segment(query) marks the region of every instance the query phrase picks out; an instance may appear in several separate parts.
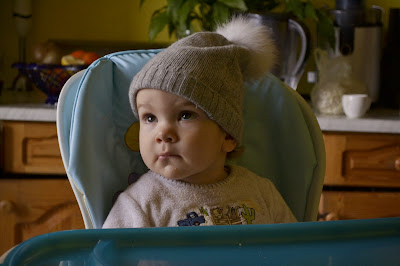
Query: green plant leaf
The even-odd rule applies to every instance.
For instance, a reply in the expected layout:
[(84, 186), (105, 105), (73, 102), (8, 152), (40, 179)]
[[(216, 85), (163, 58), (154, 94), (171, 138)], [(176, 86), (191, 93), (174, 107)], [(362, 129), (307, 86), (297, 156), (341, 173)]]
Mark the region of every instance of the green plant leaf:
[(286, 0), (286, 11), (288, 12), (292, 12), (295, 16), (301, 20), (304, 20), (305, 16), (304, 15), (304, 10), (303, 3), (299, 0)]
[(167, 14), (174, 23), (178, 23), (179, 18), (178, 13), (185, 0), (168, 0), (167, 5)]
[(211, 27), (213, 31), (214, 29), (215, 31), (216, 26), (225, 22), (229, 19), (230, 15), (230, 8), (225, 5), (221, 3), (217, 2), (212, 5), (212, 20), (213, 22)]
[(200, 1), (199, 4), (199, 13), (203, 15), (206, 15), (210, 13), (211, 11), (211, 6), (207, 3), (203, 2), (205, 1)]
[(329, 15), (324, 12), (320, 10), (316, 10), (316, 13), (318, 18), (318, 22), (316, 23), (317, 29), (317, 34), (322, 41), (329, 44), (331, 48), (334, 48), (335, 44), (335, 34), (334, 25), (332, 20), (329, 16)]
[(189, 30), (190, 32), (190, 26), (191, 22), (190, 15), (191, 12), (194, 12), (194, 9), (198, 2), (197, 0), (188, 0), (183, 3), (177, 12), (177, 23), (176, 21), (178, 32), (179, 30), (179, 35), (182, 36), (182, 34), (186, 35), (186, 31)]
[(315, 21), (316, 23), (318, 20), (318, 19), (315, 8), (314, 7), (310, 2), (307, 2), (305, 5), (304, 10), (304, 14), (305, 18), (309, 18)]
[(237, 9), (241, 11), (247, 11), (247, 7), (245, 1), (243, 0), (218, 0), (217, 2), (213, 4), (213, 6), (219, 2), (222, 3), (227, 6), (231, 8)]
[(153, 14), (153, 16), (152, 16), (149, 28), (148, 36), (150, 41), (154, 41), (154, 40), (159, 33), (163, 30), (165, 26), (169, 24), (169, 18), (166, 11), (162, 11), (164, 12), (158, 12), (157, 14)]
[(142, 7), (143, 3), (144, 5), (145, 0), (140, 0), (139, 8), (140, 7)]
[(275, 8), (281, 4), (281, 0), (267, 0), (269, 1), (261, 0), (247, 0), (246, 3), (248, 10), (246, 11), (250, 12), (261, 13), (270, 11)]
[(181, 20), (186, 21), (189, 16), (190, 12), (192, 12), (197, 4), (199, 2), (196, 0), (188, 0), (183, 3), (177, 12), (178, 20)]
[(174, 24), (170, 22), (168, 25), (168, 34), (170, 38), (171, 38), (171, 37), (176, 31)]
[(154, 11), (151, 18), (152, 18), (160, 13), (162, 13), (166, 11), (167, 6), (164, 6)]
[[(191, 32), (195, 30), (214, 30), (216, 24), (225, 22), (229, 17), (232, 12), (239, 11), (262, 12), (267, 12), (278, 6), (283, 7), (278, 10), (280, 11), (284, 10), (294, 15), (303, 22), (305, 18), (309, 18), (316, 23), (318, 33), (333, 46), (335, 39), (334, 32), (333, 21), (323, 9), (314, 7), (313, 3), (318, 2), (314, 0), (286, 0), (166, 0), (166, 5), (159, 9), (153, 12), (148, 32), (150, 41), (153, 41), (158, 34), (167, 26), (170, 37), (175, 33), (178, 38), (186, 35), (188, 30)], [(144, 4), (145, 0), (140, 0), (140, 5)]]

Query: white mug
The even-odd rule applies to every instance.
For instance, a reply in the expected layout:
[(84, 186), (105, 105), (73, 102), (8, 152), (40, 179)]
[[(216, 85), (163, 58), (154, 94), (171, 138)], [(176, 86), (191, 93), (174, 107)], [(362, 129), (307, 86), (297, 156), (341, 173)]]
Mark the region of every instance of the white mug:
[(358, 118), (364, 116), (370, 107), (371, 103), (371, 98), (366, 94), (344, 94), (342, 97), (342, 104), (344, 112), (348, 118)]

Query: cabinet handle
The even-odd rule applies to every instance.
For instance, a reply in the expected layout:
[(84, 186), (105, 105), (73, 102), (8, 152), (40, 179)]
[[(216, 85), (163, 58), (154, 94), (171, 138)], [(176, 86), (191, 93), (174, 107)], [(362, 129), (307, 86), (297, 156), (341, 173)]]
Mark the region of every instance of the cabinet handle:
[(398, 171), (400, 171), (400, 157), (398, 158), (396, 158), (395, 161), (394, 166), (395, 164), (395, 169)]
[(334, 212), (328, 212), (326, 213), (318, 214), (318, 221), (334, 221), (339, 220), (338, 214)]
[(14, 211), (15, 209), (15, 204), (11, 201), (5, 200), (1, 200), (0, 203), (0, 211), (4, 213), (10, 213)]

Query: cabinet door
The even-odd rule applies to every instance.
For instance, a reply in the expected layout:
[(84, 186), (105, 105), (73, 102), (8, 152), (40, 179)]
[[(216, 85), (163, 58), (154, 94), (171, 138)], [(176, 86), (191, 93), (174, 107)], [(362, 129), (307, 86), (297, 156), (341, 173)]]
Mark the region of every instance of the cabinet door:
[(84, 223), (78, 206), (69, 183), (67, 179), (0, 179), (0, 254), (23, 241), (41, 234), (57, 231), (73, 229), (84, 229)]
[(324, 138), (326, 153), (326, 171), (324, 185), (333, 186), (385, 187), (400, 187), (400, 135), (390, 134), (342, 133), (328, 133), (324, 132)]
[(365, 219), (395, 217), (400, 217), (400, 192), (375, 192), (353, 191), (323, 191), (319, 207), (319, 213), (327, 220)]
[(56, 125), (54, 122), (39, 122), (3, 121), (3, 137), (4, 149), (3, 153), (4, 161), (4, 171), (8, 173), (48, 174), (65, 174), (58, 143)]

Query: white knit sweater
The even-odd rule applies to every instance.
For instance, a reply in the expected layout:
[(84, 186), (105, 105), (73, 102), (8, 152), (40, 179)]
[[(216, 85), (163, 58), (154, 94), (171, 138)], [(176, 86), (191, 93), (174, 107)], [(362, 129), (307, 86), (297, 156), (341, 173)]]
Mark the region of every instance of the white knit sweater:
[(198, 185), (168, 179), (150, 171), (140, 177), (138, 181), (128, 187), (124, 192), (119, 195), (102, 228), (166, 227), (200, 225), (222, 225), (279, 223), (296, 222), (295, 218), (278, 191), (269, 179), (260, 177), (246, 169), (238, 166), (230, 166), (230, 174), (226, 179), (216, 184)]

